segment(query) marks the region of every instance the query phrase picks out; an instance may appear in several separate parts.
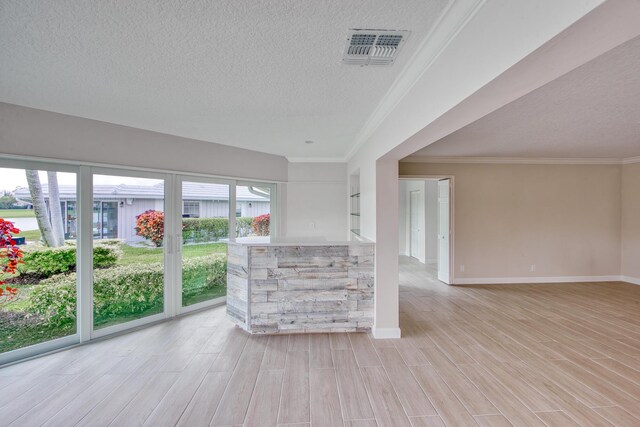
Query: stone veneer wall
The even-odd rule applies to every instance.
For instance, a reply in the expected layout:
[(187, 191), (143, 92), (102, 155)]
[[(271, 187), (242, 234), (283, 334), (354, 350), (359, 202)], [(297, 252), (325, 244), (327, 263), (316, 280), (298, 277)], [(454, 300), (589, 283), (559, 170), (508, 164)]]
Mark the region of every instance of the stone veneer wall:
[(374, 275), (374, 244), (366, 244), (326, 246), (254, 246), (230, 243), (228, 251), (227, 314), (240, 326), (253, 333), (332, 332), (369, 331), (373, 322)]

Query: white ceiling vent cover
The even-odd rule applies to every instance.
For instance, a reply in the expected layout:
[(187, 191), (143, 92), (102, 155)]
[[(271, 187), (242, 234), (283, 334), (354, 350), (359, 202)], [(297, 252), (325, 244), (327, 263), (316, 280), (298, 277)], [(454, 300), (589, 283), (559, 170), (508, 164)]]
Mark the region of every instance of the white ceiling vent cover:
[(343, 56), (343, 60), (344, 64), (365, 66), (370, 65), (381, 66), (392, 65), (400, 49), (406, 40), (410, 33), (409, 31), (383, 30), (352, 29), (349, 32)]

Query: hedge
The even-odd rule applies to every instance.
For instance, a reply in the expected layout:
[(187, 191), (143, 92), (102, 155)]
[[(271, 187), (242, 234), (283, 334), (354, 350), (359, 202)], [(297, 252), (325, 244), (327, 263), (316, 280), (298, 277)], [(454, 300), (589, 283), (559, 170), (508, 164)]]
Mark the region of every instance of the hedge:
[(244, 237), (253, 234), (253, 223), (254, 217), (240, 217), (236, 219), (236, 228), (238, 232), (238, 237)]
[[(72, 272), (76, 270), (76, 249), (75, 245), (67, 245), (56, 248), (41, 247), (31, 248), (25, 248), (23, 259), (24, 264), (19, 265), (18, 270), (22, 276), (30, 276), (39, 279), (47, 278), (57, 274)], [(115, 265), (121, 253), (119, 247), (120, 241), (114, 241), (96, 242), (93, 249), (93, 260), (94, 268), (101, 269), (111, 267)]]
[[(121, 266), (95, 271), (93, 287), (94, 301), (94, 318), (96, 325), (121, 316), (126, 317), (157, 307), (162, 309), (163, 291), (163, 265), (158, 263)], [(44, 317), (49, 324), (61, 326), (75, 321), (76, 301), (76, 273), (71, 273), (54, 276), (42, 281), (32, 292), (28, 309), (30, 312)], [(188, 259), (183, 262), (183, 294), (194, 294), (216, 287), (226, 287), (226, 257), (223, 253), (209, 256)]]
[[(229, 227), (228, 218), (185, 218), (182, 220), (183, 226), (182, 235), (184, 242), (208, 242), (217, 241), (221, 239), (229, 237)], [(238, 217), (236, 220), (236, 229), (240, 237), (252, 234), (253, 217)]]

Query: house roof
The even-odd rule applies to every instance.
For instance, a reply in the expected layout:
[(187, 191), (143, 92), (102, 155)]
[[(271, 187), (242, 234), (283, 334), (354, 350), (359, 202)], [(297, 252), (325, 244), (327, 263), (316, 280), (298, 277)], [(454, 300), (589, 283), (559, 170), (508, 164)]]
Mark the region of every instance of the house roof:
[[(160, 183), (151, 186), (122, 184), (116, 185), (94, 185), (93, 192), (94, 200), (108, 200), (128, 198), (137, 199), (164, 199), (164, 185)], [(229, 199), (229, 186), (222, 184), (199, 183), (191, 182), (183, 182), (183, 200), (218, 200), (225, 201)], [(239, 186), (236, 189), (236, 201), (268, 201), (269, 199), (255, 194), (249, 191), (249, 187)], [(73, 185), (61, 185), (59, 188), (60, 200), (76, 200), (76, 187)], [(31, 196), (28, 188), (24, 187), (20, 187), (15, 190), (14, 195), (18, 200), (31, 202)], [(48, 184), (42, 184), (44, 196), (48, 198)]]

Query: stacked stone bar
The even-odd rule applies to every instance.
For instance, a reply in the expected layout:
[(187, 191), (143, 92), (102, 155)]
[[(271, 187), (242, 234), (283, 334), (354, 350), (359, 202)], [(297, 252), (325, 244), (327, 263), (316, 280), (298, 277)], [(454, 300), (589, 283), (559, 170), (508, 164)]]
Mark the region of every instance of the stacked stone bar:
[(374, 245), (370, 243), (301, 246), (247, 245), (240, 243), (229, 243), (228, 249), (227, 312), (230, 318), (248, 332), (259, 334), (323, 332), (343, 332), (370, 331), (373, 321), (374, 273)]

